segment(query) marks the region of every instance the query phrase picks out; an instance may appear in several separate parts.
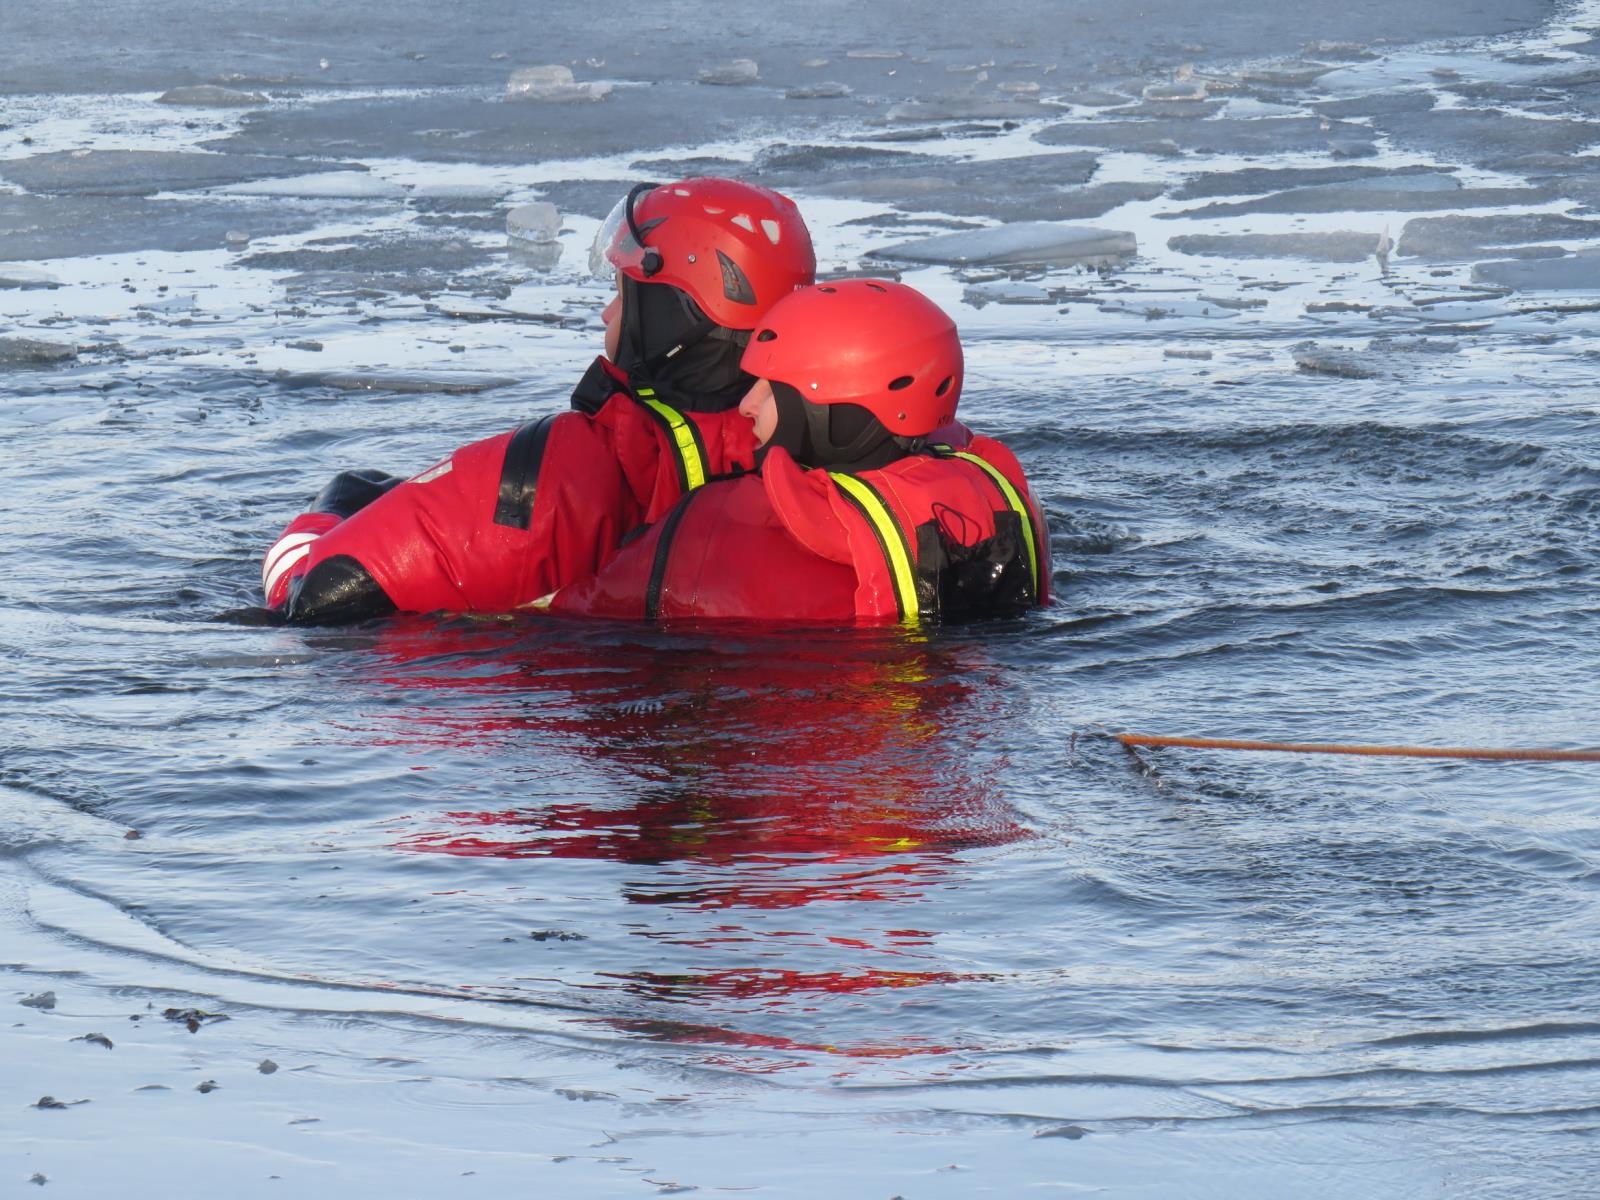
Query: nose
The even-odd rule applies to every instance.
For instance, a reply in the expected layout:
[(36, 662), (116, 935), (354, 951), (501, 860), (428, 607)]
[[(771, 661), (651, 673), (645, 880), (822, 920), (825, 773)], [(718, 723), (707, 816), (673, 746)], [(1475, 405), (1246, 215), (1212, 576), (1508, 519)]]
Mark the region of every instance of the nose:
[(620, 308), (620, 296), (612, 299), (603, 309), (601, 315), (603, 324), (609, 326), (615, 322)]

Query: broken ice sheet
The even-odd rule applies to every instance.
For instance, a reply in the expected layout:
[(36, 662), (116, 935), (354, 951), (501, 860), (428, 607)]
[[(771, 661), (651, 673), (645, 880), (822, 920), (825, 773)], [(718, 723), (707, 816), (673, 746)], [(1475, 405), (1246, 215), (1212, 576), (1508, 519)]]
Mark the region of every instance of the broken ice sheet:
[(1493, 248), (1547, 241), (1600, 238), (1600, 221), (1577, 219), (1553, 213), (1473, 215), (1457, 215), (1411, 219), (1404, 227), (1397, 249), (1398, 255), (1434, 258), (1450, 258), (1474, 255)]
[(43, 194), (122, 196), (153, 195), (160, 192), (211, 187), (261, 178), (304, 175), (319, 171), (346, 171), (360, 168), (359, 164), (329, 161), (321, 163), (288, 157), (264, 155), (132, 150), (55, 151), (6, 161), (2, 167), (6, 179), (28, 191)]
[(1330, 231), (1326, 232), (1296, 232), (1277, 234), (1251, 234), (1187, 235), (1170, 238), (1167, 243), (1169, 249), (1185, 254), (1230, 257), (1298, 258), (1334, 262), (1359, 262), (1373, 256), (1378, 249), (1382, 236), (1379, 232)]
[(1473, 267), (1472, 277), (1475, 282), (1500, 285), (1523, 291), (1552, 290), (1579, 290), (1600, 292), (1600, 250), (1589, 250), (1564, 258), (1530, 261), (1516, 260), (1479, 263)]
[(869, 251), (868, 257), (944, 265), (1035, 265), (1046, 266), (1101, 265), (1136, 254), (1137, 244), (1134, 233), (1086, 226), (1041, 222), (1021, 222), (985, 229), (936, 236)]

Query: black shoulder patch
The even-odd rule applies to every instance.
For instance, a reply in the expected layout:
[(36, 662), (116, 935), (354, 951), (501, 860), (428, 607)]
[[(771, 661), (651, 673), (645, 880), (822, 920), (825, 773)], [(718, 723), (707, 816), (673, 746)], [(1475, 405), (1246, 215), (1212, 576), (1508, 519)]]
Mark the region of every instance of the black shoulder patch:
[(526, 530), (529, 526), (545, 449), (556, 414), (550, 414), (520, 426), (508, 444), (503, 464), (493, 519), (494, 524)]

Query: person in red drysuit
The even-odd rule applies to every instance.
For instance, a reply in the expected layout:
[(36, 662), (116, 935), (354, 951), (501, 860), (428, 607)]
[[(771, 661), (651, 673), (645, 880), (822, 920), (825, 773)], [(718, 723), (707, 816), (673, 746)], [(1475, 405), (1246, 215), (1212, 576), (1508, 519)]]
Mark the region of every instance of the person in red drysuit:
[(808, 231), (792, 201), (777, 192), (737, 181), (707, 177), (633, 188), (603, 227), (595, 246), (615, 270), (619, 295), (606, 310), (606, 353), (593, 363), (573, 393), (571, 413), (549, 416), (463, 448), (407, 481), (368, 471), (343, 472), (284, 531), (265, 554), (261, 578), (268, 610), (291, 623), (330, 624), (401, 611), (505, 612), (596, 571), (630, 531), (657, 519), (686, 492), (716, 476), (749, 468), (756, 448), (749, 421), (734, 410), (753, 381), (739, 367), (750, 333), (773, 302), (814, 278), (815, 259)]
[(743, 368), (759, 380), (740, 404), (762, 444), (757, 472), (691, 491), (643, 535), (627, 543), (596, 575), (562, 588), (546, 604), (555, 613), (622, 618), (745, 618), (823, 622), (915, 622), (1015, 615), (1049, 600), (1048, 534), (1016, 458), (996, 440), (974, 436), (962, 451), (929, 439), (953, 422), (962, 384), (963, 357), (954, 322), (926, 297), (899, 283), (857, 279), (799, 289), (777, 303), (759, 326), (742, 357)]

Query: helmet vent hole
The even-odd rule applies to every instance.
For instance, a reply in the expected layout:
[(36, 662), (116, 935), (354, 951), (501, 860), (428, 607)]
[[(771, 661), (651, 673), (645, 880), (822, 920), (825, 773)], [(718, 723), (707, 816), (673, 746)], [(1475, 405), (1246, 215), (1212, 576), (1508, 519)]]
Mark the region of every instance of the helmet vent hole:
[(909, 375), (905, 375), (895, 379), (888, 384), (889, 390), (894, 391), (902, 390), (912, 385), (914, 381), (913, 377)]
[(748, 232), (755, 233), (754, 223), (748, 214), (742, 213), (732, 218), (732, 223)]
[(718, 249), (717, 256), (722, 271), (723, 292), (726, 299), (738, 304), (751, 305), (756, 304), (756, 297), (748, 278), (735, 262)]
[(776, 340), (777, 336), (776, 332), (770, 329), (762, 329), (756, 336), (756, 342), (768, 342)]
[(887, 289), (877, 283), (867, 282), (866, 287), (879, 293), (886, 293)]
[(674, 194), (683, 197), (690, 197), (691, 192), (682, 188), (674, 188)]
[(942, 398), (949, 390), (953, 382), (953, 376), (946, 376), (939, 384), (935, 390), (935, 395)]
[(778, 245), (780, 241), (781, 231), (777, 221), (770, 219), (762, 219), (760, 223), (763, 231), (772, 245)]
[(726, 211), (725, 208), (709, 205), (704, 205), (704, 211), (709, 215), (721, 215)]
[(830, 294), (836, 293), (837, 289), (831, 286), (821, 285), (816, 289), (820, 292)]

